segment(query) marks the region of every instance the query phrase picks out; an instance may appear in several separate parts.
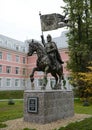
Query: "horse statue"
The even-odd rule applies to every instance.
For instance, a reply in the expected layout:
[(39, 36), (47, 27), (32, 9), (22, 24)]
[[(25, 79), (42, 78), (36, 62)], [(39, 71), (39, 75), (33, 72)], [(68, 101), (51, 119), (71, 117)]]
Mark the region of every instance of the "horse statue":
[(43, 83), (43, 88), (44, 90), (47, 84), (47, 74), (50, 73), (51, 73), (51, 74), (55, 79), (55, 85), (53, 89), (59, 89), (61, 86), (61, 80), (64, 80), (63, 73), (63, 68), (62, 63), (61, 65), (58, 61), (57, 64), (56, 70), (55, 68), (54, 70), (51, 64), (51, 62), (45, 50), (44, 46), (39, 43), (39, 42), (33, 40), (29, 40), (27, 41), (29, 44), (29, 51), (27, 55), (30, 56), (32, 56), (35, 51), (36, 53), (38, 58), (36, 62), (36, 67), (34, 68), (33, 69), (30, 75), (30, 79), (32, 83), (33, 82), (34, 76), (35, 71), (42, 71), (44, 72)]

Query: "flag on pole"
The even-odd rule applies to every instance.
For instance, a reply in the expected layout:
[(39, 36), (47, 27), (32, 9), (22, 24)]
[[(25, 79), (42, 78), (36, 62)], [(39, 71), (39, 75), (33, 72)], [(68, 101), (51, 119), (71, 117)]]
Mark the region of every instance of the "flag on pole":
[(40, 15), (41, 23), (42, 32), (43, 31), (48, 31), (53, 30), (66, 26), (65, 24), (61, 26), (59, 24), (60, 22), (64, 22), (65, 17), (60, 14), (54, 13), (52, 14)]

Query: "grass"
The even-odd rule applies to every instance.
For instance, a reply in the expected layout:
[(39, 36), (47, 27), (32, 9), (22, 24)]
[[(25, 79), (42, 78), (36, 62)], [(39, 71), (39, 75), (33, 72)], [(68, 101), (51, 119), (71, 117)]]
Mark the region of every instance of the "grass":
[[(5, 101), (0, 102), (0, 123), (1, 121), (0, 126), (0, 128), (5, 127), (7, 126), (1, 122), (4, 122), (5, 121), (14, 119), (23, 117), (23, 101), (21, 101), (15, 100), (15, 104), (13, 105), (8, 105), (8, 100), (7, 102)], [(58, 129), (53, 129), (56, 130), (92, 130), (92, 118), (89, 118), (82, 121), (73, 123), (71, 123), (65, 127), (61, 127)], [(88, 106), (83, 106), (83, 102), (82, 102), (78, 99), (77, 98), (74, 102), (74, 107), (75, 113), (82, 114), (88, 114), (92, 115), (92, 105)], [(26, 128), (23, 130), (31, 130), (30, 128)], [(36, 129), (31, 129), (34, 130)]]
[(61, 127), (58, 129), (53, 129), (56, 130), (92, 130), (92, 118), (86, 118), (88, 119), (84, 119), (84, 120), (79, 122), (71, 123), (65, 127)]
[(9, 120), (18, 118), (23, 117), (23, 101), (15, 101), (15, 104), (13, 105), (8, 105), (8, 102), (4, 101), (5, 102), (0, 102), (0, 122), (3, 122)]
[[(6, 121), (9, 120), (18, 118), (23, 117), (23, 101), (19, 101), (15, 100), (15, 104), (13, 105), (8, 105), (8, 101), (6, 102), (7, 101), (1, 102), (0, 103), (0, 122)], [(91, 114), (92, 116), (92, 105), (88, 106), (83, 106), (83, 103), (78, 99), (74, 101), (74, 109), (75, 113), (82, 114)]]
[(76, 99), (74, 102), (74, 109), (75, 113), (82, 114), (87, 114), (92, 115), (92, 105), (87, 106), (83, 106), (83, 102), (80, 101), (80, 99)]
[[(71, 123), (65, 127), (61, 127), (58, 129), (52, 129), (55, 130), (92, 130), (92, 117), (90, 118), (84, 119), (84, 120), (79, 122)], [(87, 114), (92, 115), (92, 105), (88, 106), (83, 106), (83, 102), (82, 102), (78, 99), (77, 98), (74, 102), (74, 109), (75, 113), (80, 114)]]
[(23, 99), (23, 95), (24, 91), (22, 90), (14, 90), (10, 91), (0, 91), (0, 99), (11, 99), (9, 98), (18, 99)]

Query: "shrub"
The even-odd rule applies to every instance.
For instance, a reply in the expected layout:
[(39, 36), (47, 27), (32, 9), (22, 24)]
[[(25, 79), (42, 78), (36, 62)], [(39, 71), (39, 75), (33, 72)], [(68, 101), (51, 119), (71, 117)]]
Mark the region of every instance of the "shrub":
[(8, 104), (9, 105), (14, 105), (15, 103), (13, 99), (9, 99)]
[(83, 103), (83, 106), (89, 106), (90, 105), (88, 101), (86, 99)]
[(25, 128), (22, 130), (31, 130), (29, 128)]
[(0, 123), (0, 128), (8, 127), (6, 126), (8, 125), (1, 123)]
[(22, 130), (35, 130), (37, 129), (25, 128)]
[(89, 97), (88, 100), (91, 105), (92, 103), (92, 97)]

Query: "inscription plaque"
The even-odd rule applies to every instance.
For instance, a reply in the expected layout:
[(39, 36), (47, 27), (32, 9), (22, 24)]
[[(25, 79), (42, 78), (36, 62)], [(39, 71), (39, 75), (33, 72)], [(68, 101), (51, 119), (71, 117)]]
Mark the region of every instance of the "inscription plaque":
[(38, 111), (38, 98), (36, 97), (29, 97), (28, 100), (28, 112), (35, 113), (39, 112)]

